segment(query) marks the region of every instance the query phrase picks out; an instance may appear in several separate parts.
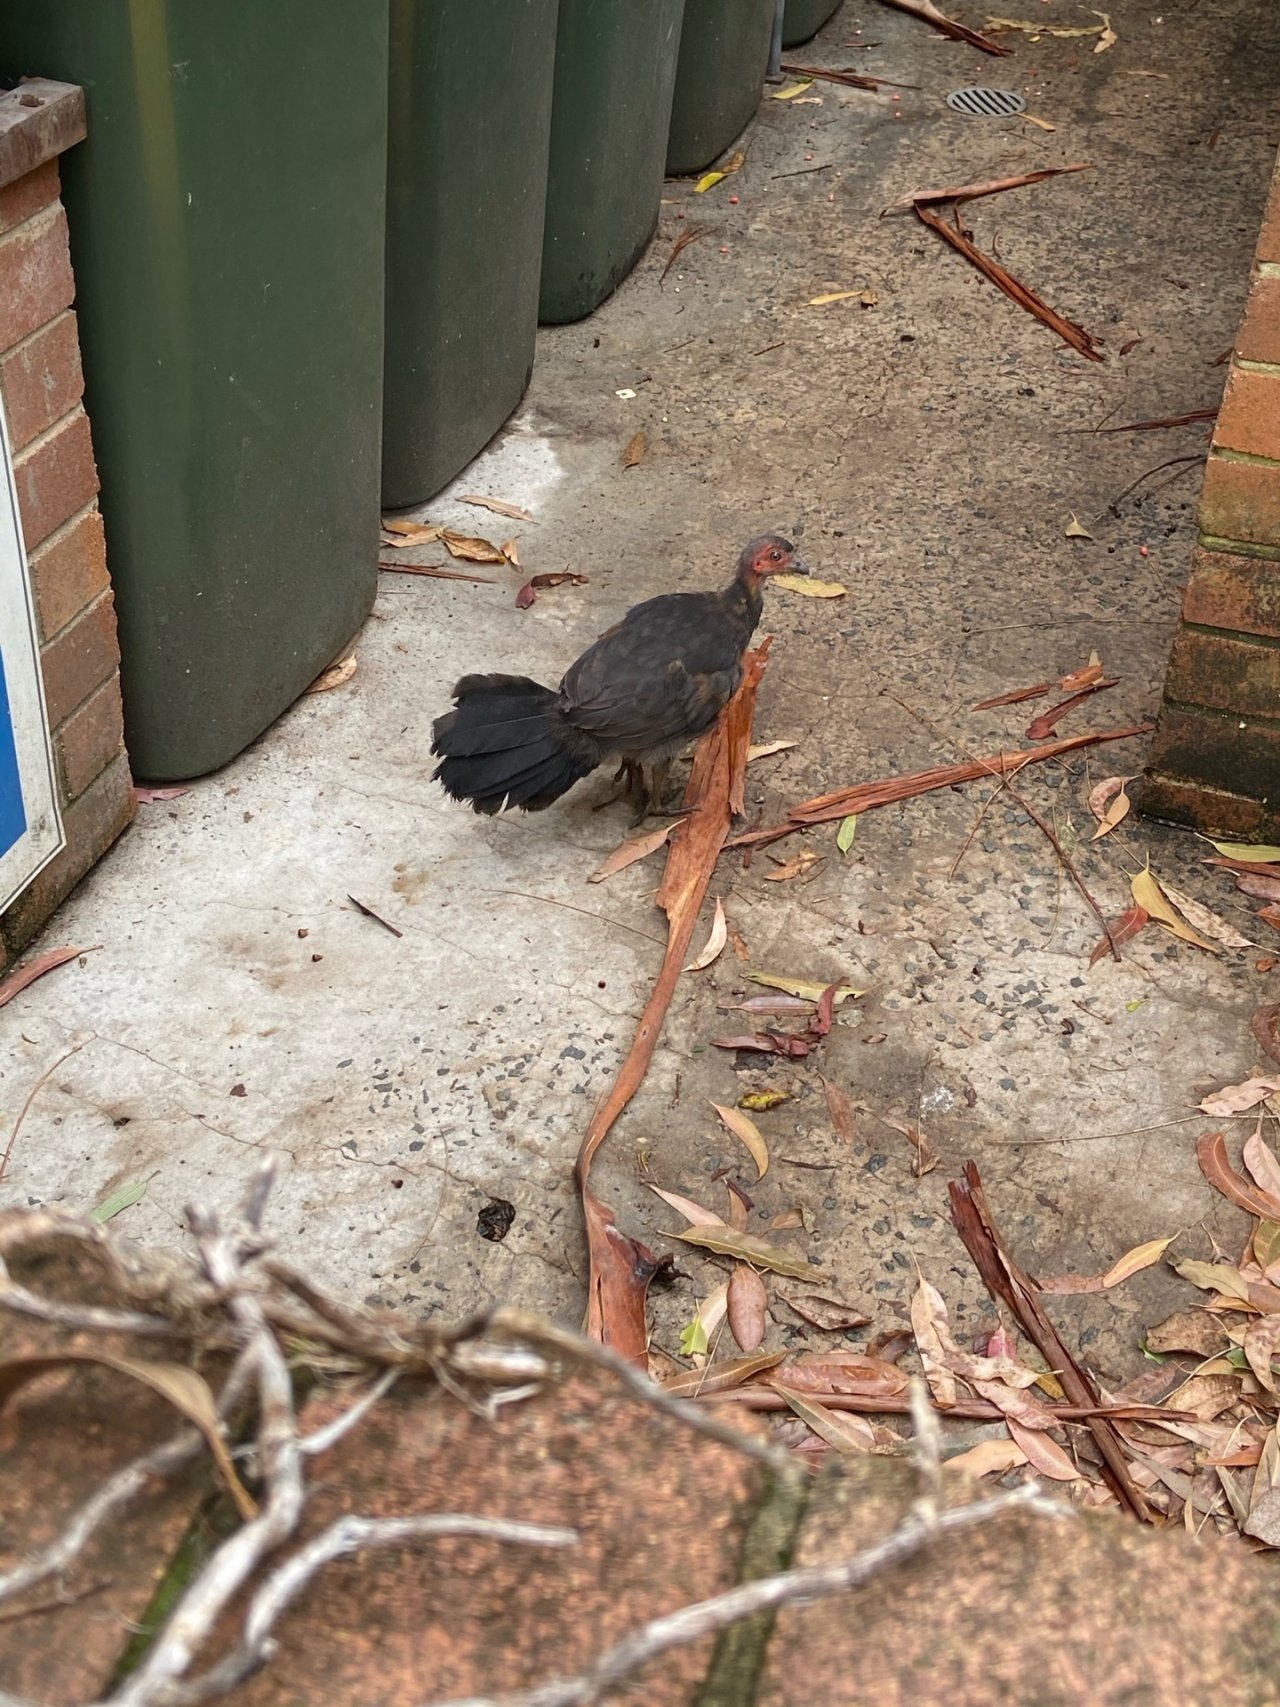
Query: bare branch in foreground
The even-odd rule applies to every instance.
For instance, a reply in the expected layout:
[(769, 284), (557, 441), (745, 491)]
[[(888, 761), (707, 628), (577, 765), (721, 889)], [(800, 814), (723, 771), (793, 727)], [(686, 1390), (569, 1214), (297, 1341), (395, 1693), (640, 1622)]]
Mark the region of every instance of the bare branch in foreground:
[(578, 1539), (576, 1530), (465, 1514), (432, 1514), (400, 1518), (374, 1519), (350, 1515), (340, 1519), (303, 1546), (286, 1563), (273, 1572), (252, 1599), (244, 1623), (241, 1641), (235, 1650), (199, 1678), (173, 1687), (164, 1696), (165, 1707), (188, 1707), (231, 1690), (271, 1657), (274, 1647), (270, 1634), (280, 1617), (327, 1563), (373, 1549), (416, 1545), (443, 1536), (463, 1536), (538, 1547), (557, 1548), (575, 1545)]
[[(87, 1499), (55, 1540), (0, 1577), (0, 1604), (71, 1566), (100, 1527), (146, 1488), (154, 1479), (170, 1475), (206, 1450), (204, 1436), (190, 1427), (120, 1469)], [(224, 1418), (239, 1405), (252, 1373), (249, 1357), (243, 1353), (230, 1371), (218, 1401), (219, 1415)]]
[(615, 1644), (579, 1675), (500, 1697), (456, 1699), (439, 1707), (593, 1707), (640, 1668), (671, 1650), (692, 1643), (751, 1616), (801, 1602), (821, 1600), (858, 1587), (882, 1571), (917, 1554), (937, 1536), (978, 1526), (1015, 1507), (1060, 1519), (1075, 1520), (1075, 1511), (1043, 1496), (1031, 1482), (1023, 1487), (928, 1517), (913, 1507), (902, 1523), (883, 1540), (833, 1564), (802, 1567), (739, 1585), (731, 1590), (650, 1621)]

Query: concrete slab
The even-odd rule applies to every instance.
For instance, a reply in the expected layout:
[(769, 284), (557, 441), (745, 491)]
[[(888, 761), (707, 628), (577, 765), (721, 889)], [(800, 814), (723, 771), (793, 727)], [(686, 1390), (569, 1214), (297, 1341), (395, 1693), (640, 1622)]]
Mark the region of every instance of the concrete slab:
[[(1074, 669), (1096, 648), (1122, 685), (1073, 716), (1072, 731), (1152, 714), (1194, 536), (1194, 460), (1108, 508), (1151, 465), (1204, 448), (1203, 429), (1096, 437), (1081, 429), (1212, 405), (1237, 325), (1271, 159), (1280, 44), (1267, 0), (1164, 8), (1115, 0), (1116, 47), (1044, 38), (991, 61), (890, 10), (845, 5), (804, 59), (903, 79), (897, 100), (818, 82), (802, 104), (764, 100), (741, 173), (703, 196), (672, 183), (655, 245), (623, 289), (589, 322), (543, 333), (527, 411), (426, 515), (501, 539), (518, 531), (526, 567), (590, 575), (517, 611), (514, 574), (484, 586), (387, 576), (346, 687), (301, 701), (253, 750), (179, 799), (143, 806), (137, 825), (59, 914), (42, 944), (103, 945), (0, 1012), (0, 1132), (16, 1131), (6, 1199), (90, 1207), (123, 1181), (150, 1182), (119, 1225), (154, 1243), (182, 1240), (181, 1206), (194, 1193), (229, 1209), (262, 1148), (285, 1153), (273, 1222), (319, 1278), (361, 1295), (455, 1315), (490, 1299), (517, 1300), (573, 1322), (583, 1307), (583, 1254), (570, 1168), (587, 1116), (619, 1063), (661, 952), (652, 862), (595, 889), (583, 880), (624, 831), (624, 808), (592, 812), (609, 785), (594, 778), (546, 814), (482, 821), (446, 803), (430, 780), (430, 725), (462, 670), (501, 667), (554, 681), (581, 648), (640, 597), (724, 580), (742, 540), (768, 526), (800, 536), (817, 573), (851, 588), (839, 603), (772, 596), (765, 627), (777, 636), (756, 735), (798, 744), (751, 770), (752, 813), (840, 785), (1021, 740), (1026, 708), (972, 715), (973, 700)], [(1193, 1227), (1239, 1236), (1193, 1165), (1199, 1088), (1251, 1065), (1247, 1018), (1267, 987), (1250, 953), (1212, 959), (1149, 931), (1118, 966), (1086, 967), (1098, 930), (1040, 835), (1013, 805), (995, 800), (954, 878), (951, 870), (986, 791), (974, 787), (866, 815), (847, 860), (825, 830), (810, 839), (826, 858), (810, 879), (772, 884), (768, 859), (724, 863), (715, 885), (756, 966), (817, 978), (846, 972), (873, 990), (807, 1068), (744, 1069), (710, 1045), (747, 968), (731, 955), (683, 984), (649, 1082), (599, 1159), (599, 1185), (635, 1234), (661, 1247), (675, 1220), (644, 1187), (647, 1179), (715, 1201), (710, 1172), (745, 1161), (706, 1109), (761, 1081), (789, 1086), (794, 1099), (761, 1120), (775, 1157), (753, 1225), (802, 1202), (832, 1287), (890, 1325), (904, 1314), (917, 1258), (950, 1298), (961, 1330), (990, 1321), (977, 1279), (944, 1220), (944, 1179), (974, 1155), (1021, 1261), (1042, 1271), (1102, 1267), (1135, 1241)], [(1127, 905), (1127, 874), (1143, 860), (1238, 922), (1246, 917), (1190, 838), (1140, 824), (1087, 846), (1090, 781), (1141, 768), (1141, 741), (1026, 774), (1108, 914)], [(971, 206), (977, 240), (1108, 344), (1106, 364), (1083, 362), (913, 221), (877, 217), (904, 190), (1082, 160), (1092, 170)], [(1154, 1270), (1116, 1293), (1062, 1302), (1063, 1323), (1117, 1381), (1137, 1368), (1136, 1334), (1186, 1289)], [(878, 1112), (922, 1122), (942, 1156), (939, 1171), (916, 1182), (902, 1137), (863, 1115), (852, 1152), (838, 1147), (825, 1116), (818, 1069)], [(1053, 131), (950, 114), (947, 89), (987, 80), (1019, 88)], [(691, 1283), (656, 1300), (656, 1338), (667, 1349), (719, 1268), (683, 1258)], [(530, 507), (536, 524), (511, 526), (456, 501), (474, 490)], [(476, 1214), (496, 1195), (517, 1211), (505, 1242), (481, 1239)], [(672, 243), (692, 220), (708, 228), (661, 281)], [(644, 463), (624, 472), (620, 453), (638, 428), (651, 440)], [(404, 933), (396, 938), (350, 906), (355, 894)], [(820, 1338), (777, 1306), (779, 1336)], [(809, 298), (872, 289), (875, 306)], [(1093, 541), (1063, 537), (1070, 513), (1087, 521)]]

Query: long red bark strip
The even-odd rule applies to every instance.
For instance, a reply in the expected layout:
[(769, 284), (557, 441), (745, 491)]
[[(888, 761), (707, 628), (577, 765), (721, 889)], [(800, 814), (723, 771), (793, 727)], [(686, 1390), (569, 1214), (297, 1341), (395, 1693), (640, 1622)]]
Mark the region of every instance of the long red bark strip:
[(575, 1173), (583, 1204), (589, 1255), (589, 1291), (584, 1332), (643, 1368), (648, 1360), (644, 1294), (653, 1271), (650, 1253), (617, 1227), (613, 1211), (590, 1190), (589, 1175), (593, 1158), (610, 1129), (641, 1085), (655, 1050), (680, 972), (686, 961), (698, 915), (734, 814), (744, 810), (744, 775), (757, 687), (766, 666), (769, 640), (746, 656), (743, 682), (712, 731), (697, 747), (685, 799), (689, 816), (673, 834), (657, 903), (668, 915), (668, 938), (664, 959), (627, 1056), (610, 1091), (592, 1117), (578, 1153)]
[(831, 821), (979, 778), (1014, 774), (1026, 765), (1048, 759), (1082, 747), (1149, 733), (1153, 725), (1142, 724), (1067, 737), (1028, 749), (1001, 752), (991, 756), (933, 768), (923, 771), (859, 784), (802, 802), (788, 810), (788, 821), (746, 832), (726, 844), (734, 847), (766, 844), (817, 823)]
[(883, 2), (929, 23), (941, 33), (955, 40), (962, 41), (994, 56), (1007, 56), (1011, 50), (943, 14), (932, 0), (883, 0)]
[(1089, 163), (1077, 163), (1055, 168), (1045, 168), (1014, 176), (934, 189), (914, 190), (883, 209), (881, 217), (912, 211), (917, 204), (966, 201), (1037, 183), (1053, 176), (1078, 172), (1091, 168)]
[(1061, 315), (999, 262), (982, 251), (966, 236), (939, 216), (932, 208), (917, 202), (913, 205), (918, 218), (967, 259), (1009, 298), (1034, 316), (1087, 359), (1097, 362), (1105, 360), (1092, 335), (1082, 327)]
[[(951, 1218), (993, 1300), (1006, 1303), (1057, 1377), (1068, 1400), (1073, 1405), (1101, 1410), (1100, 1394), (1076, 1362), (1042, 1306), (1034, 1282), (1014, 1263), (997, 1231), (975, 1162), (965, 1164), (963, 1179), (950, 1181)], [(1104, 1478), (1122, 1505), (1143, 1522), (1154, 1522), (1152, 1511), (1129, 1473), (1128, 1461), (1113, 1423), (1104, 1415), (1092, 1415), (1086, 1422), (1102, 1457)]]

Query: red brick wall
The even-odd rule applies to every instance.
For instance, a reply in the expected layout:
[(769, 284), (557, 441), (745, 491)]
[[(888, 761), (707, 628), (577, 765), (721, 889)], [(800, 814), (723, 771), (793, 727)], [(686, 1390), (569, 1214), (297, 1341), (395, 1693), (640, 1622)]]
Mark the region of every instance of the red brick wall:
[(1199, 516), (1200, 539), (1173, 649), (1141, 803), (1147, 813), (1247, 840), (1280, 840), (1280, 168), (1278, 164), (1255, 257), (1254, 278), (1209, 456)]
[[(39, 630), (42, 669), (67, 846), (0, 919), (0, 965), (19, 951), (130, 820), (135, 802), (123, 742), (114, 610), (97, 499), (98, 484), (89, 422), (82, 406), (83, 379), (73, 302), (74, 287), (56, 155), (4, 182), (5, 157), (0, 153), (0, 393), (5, 409)], [(45, 104), (28, 110), (45, 125), (40, 146), (74, 143), (84, 124), (52, 135)], [(21, 101), (21, 89), (0, 102)]]

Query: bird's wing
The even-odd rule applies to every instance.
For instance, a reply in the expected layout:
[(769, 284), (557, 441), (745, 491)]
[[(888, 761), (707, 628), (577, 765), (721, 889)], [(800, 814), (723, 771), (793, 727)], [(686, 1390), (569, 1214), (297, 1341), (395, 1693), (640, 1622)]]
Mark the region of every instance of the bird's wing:
[(615, 628), (604, 634), (568, 671), (561, 686), (561, 701), (566, 720), (615, 750), (645, 752), (695, 737), (710, 726), (741, 680), (741, 639), (724, 621), (718, 602), (712, 595), (666, 595), (637, 607)]

